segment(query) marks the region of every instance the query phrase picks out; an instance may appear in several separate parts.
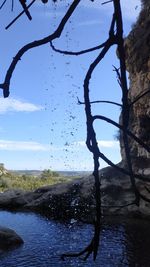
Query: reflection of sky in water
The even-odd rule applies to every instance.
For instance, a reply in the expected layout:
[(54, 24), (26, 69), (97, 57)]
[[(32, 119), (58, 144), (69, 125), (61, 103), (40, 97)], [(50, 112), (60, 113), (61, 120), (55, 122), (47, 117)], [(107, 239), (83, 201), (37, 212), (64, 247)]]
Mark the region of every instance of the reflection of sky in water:
[(68, 259), (65, 261), (60, 261), (60, 255), (65, 252), (75, 251), (79, 251), (88, 244), (92, 235), (92, 228), (90, 225), (78, 224), (72, 220), (72, 224), (62, 224), (58, 222), (48, 220), (48, 219), (32, 213), (11, 213), (2, 211), (0, 214), (0, 224), (4, 226), (12, 228), (18, 232), (23, 238), (25, 242), (23, 246), (13, 251), (9, 251), (8, 253), (0, 252), (0, 266), (4, 267), (8, 266), (13, 267), (60, 267), (82, 266), (89, 267), (87, 266), (106, 267), (149, 267), (150, 257), (149, 249), (150, 247), (150, 233), (148, 230), (148, 223), (141, 221), (120, 222), (112, 221), (104, 224), (101, 234), (101, 241), (98, 256), (96, 262), (93, 261), (91, 256), (86, 262), (78, 259)]

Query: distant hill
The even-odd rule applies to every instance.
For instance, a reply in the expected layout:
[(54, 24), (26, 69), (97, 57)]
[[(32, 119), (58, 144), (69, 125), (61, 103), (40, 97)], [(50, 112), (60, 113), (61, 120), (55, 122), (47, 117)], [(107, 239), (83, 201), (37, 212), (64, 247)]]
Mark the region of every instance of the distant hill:
[(40, 176), (42, 172), (43, 171), (37, 170), (10, 170), (11, 173), (18, 175), (23, 175), (36, 176)]
[[(75, 177), (73, 176), (78, 176), (80, 177), (85, 176), (91, 174), (91, 172), (89, 171), (55, 171), (57, 172), (62, 176), (67, 176), (71, 177), (71, 176)], [(37, 170), (17, 170), (13, 171), (15, 170), (10, 170), (11, 173), (18, 175), (23, 175), (36, 176), (40, 176), (42, 172), (43, 171)]]

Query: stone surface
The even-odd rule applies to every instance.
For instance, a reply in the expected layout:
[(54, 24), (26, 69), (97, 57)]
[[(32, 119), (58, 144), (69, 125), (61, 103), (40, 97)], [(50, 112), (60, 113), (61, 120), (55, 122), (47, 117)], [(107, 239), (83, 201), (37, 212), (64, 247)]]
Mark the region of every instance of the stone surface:
[(16, 232), (11, 229), (1, 226), (0, 227), (0, 250), (6, 250), (14, 248), (22, 244), (23, 244), (23, 240), (22, 239)]
[[(142, 1), (143, 5), (143, 8), (136, 23), (128, 36), (125, 40), (126, 63), (129, 74), (130, 85), (129, 92), (129, 99), (130, 103), (134, 101), (139, 95), (150, 89), (150, 0), (146, 1)], [(132, 132), (150, 147), (150, 92), (140, 99), (130, 108), (129, 128), (131, 132)], [(137, 172), (142, 170), (147, 174), (145, 175), (150, 175), (150, 154), (132, 139), (130, 139), (130, 143), (132, 159), (134, 164), (134, 170)], [(121, 153), (123, 161), (126, 161), (123, 142), (121, 134)]]
[[(42, 187), (32, 192), (28, 192), (15, 190), (11, 190), (0, 194), (0, 208), (2, 209), (24, 211), (34, 211), (45, 214), (51, 217), (51, 218), (64, 220), (73, 218), (90, 222), (94, 220), (95, 214), (95, 195), (94, 178), (91, 174), (90, 176), (74, 180), (71, 182)], [(146, 217), (150, 217), (150, 204), (141, 200), (139, 208), (135, 205), (130, 205), (135, 199), (131, 186), (131, 183), (128, 176), (122, 174), (118, 171), (108, 166), (100, 171), (101, 182), (102, 206), (102, 211), (103, 215), (118, 215)], [(145, 184), (141, 181), (137, 179), (137, 186), (142, 194), (150, 198), (150, 185), (147, 184), (148, 191), (145, 187)]]

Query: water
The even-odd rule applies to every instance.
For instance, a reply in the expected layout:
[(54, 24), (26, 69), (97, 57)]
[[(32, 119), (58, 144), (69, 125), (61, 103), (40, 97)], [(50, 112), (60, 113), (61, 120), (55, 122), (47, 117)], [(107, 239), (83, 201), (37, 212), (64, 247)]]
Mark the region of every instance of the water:
[(146, 267), (150, 267), (150, 235), (149, 222), (141, 220), (120, 221), (112, 220), (104, 224), (101, 235), (101, 243), (96, 262), (93, 262), (92, 257), (91, 257), (85, 262), (80, 259), (68, 259), (65, 261), (61, 261), (60, 257), (63, 252), (79, 251), (87, 245), (92, 235), (93, 229), (91, 225), (76, 223), (73, 219), (71, 223), (62, 223), (50, 220), (45, 217), (32, 213), (14, 213), (2, 211), (0, 213), (0, 225), (12, 228), (24, 239), (24, 245), (14, 250), (6, 252), (0, 251), (0, 267), (78, 267)]

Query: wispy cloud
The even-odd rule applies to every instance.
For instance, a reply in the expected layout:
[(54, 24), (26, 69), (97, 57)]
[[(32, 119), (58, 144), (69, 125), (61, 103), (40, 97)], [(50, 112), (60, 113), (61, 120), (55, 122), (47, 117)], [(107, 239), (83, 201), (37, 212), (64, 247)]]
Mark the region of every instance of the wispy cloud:
[(98, 144), (100, 147), (109, 148), (119, 148), (119, 141), (117, 141), (111, 140), (113, 141), (109, 140), (108, 141), (104, 140), (100, 140), (99, 142), (98, 140)]
[(48, 151), (55, 150), (55, 148), (54, 147), (47, 144), (42, 144), (38, 142), (28, 141), (20, 141), (4, 140), (0, 140), (0, 150), (13, 151)]
[[(119, 148), (119, 141), (109, 140), (99, 140), (98, 143), (99, 147), (108, 148), (115, 148), (113, 149)], [(83, 147), (85, 147), (86, 146), (85, 141), (77, 141), (79, 142), (74, 142), (74, 146)]]
[(78, 23), (78, 26), (89, 26), (98, 25), (102, 24), (102, 22), (98, 20), (90, 20), (88, 21), (83, 21)]
[(12, 98), (0, 98), (0, 114), (3, 114), (9, 112), (33, 112), (38, 111), (43, 109), (42, 106), (33, 104), (34, 103), (31, 103), (19, 100)]

